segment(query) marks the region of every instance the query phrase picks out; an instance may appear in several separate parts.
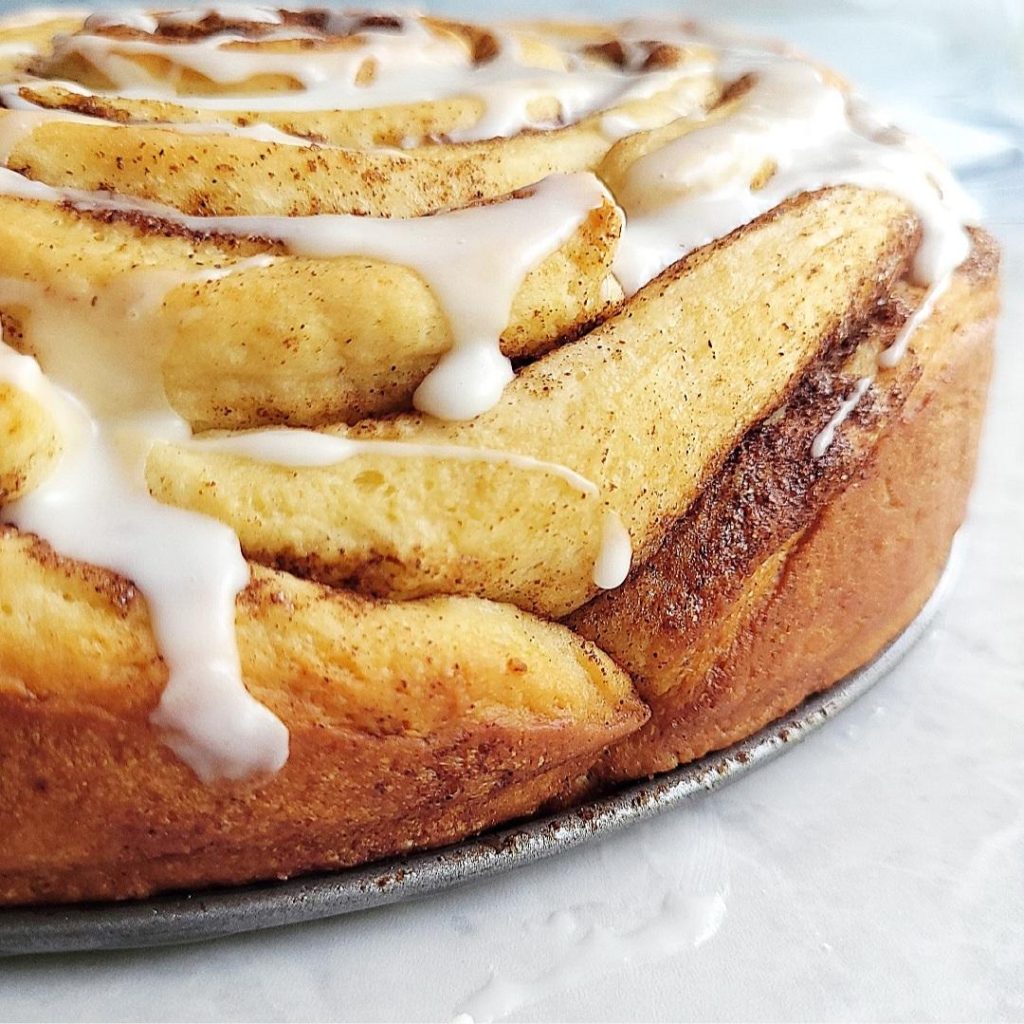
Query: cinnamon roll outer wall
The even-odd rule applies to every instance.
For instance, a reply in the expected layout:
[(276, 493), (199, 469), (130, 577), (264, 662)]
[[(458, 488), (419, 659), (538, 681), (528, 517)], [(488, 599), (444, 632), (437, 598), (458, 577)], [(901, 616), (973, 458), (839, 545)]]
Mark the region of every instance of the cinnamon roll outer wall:
[(629, 670), (652, 716), (639, 731), (610, 748), (577, 787), (650, 776), (740, 741), (868, 662), (918, 614), (936, 585), (967, 509), (992, 365), (994, 329), (998, 306), (996, 249), (990, 238), (978, 237), (975, 252), (950, 295), (917, 334), (918, 368), (894, 388), (887, 407), (864, 412), (861, 437), (850, 436), (827, 469), (808, 462), (800, 434), (818, 429), (813, 379), (802, 410), (812, 422), (759, 428), (747, 438), (689, 516), (671, 532), (664, 546), (620, 591), (597, 599), (570, 619), (573, 629), (599, 643)]
[[(411, 394), (451, 343), (443, 309), (423, 282), (401, 268), (297, 258), (273, 238), (205, 236), (30, 199), (24, 207), (37, 244), (0, 260), (57, 294), (69, 266), (94, 277), (113, 273), (153, 236), (147, 270), (254, 260), (235, 275), (189, 283), (151, 313), (162, 330), (194, 317), (161, 369), (171, 403), (198, 431), (286, 425), (343, 437), (476, 443), (543, 436), (532, 454), (553, 463), (567, 454), (612, 493), (609, 504), (633, 529), (635, 560), (623, 585), (600, 592), (578, 569), (596, 549), (593, 501), (575, 515), (570, 499), (539, 520), (558, 480), (536, 483), (500, 522), (501, 556), (530, 568), (532, 527), (576, 575), (509, 586), (477, 552), (432, 577), (426, 548), (399, 559), (373, 548), (355, 570), (326, 563), (351, 553), (260, 550), (260, 535), (286, 504), (238, 516), (251, 578), (235, 602), (235, 625), (245, 689), (288, 728), (288, 758), (277, 772), (204, 781), (152, 722), (170, 675), (143, 592), (123, 575), (61, 555), (41, 536), (0, 524), (0, 905), (119, 899), (292, 876), (434, 847), (676, 767), (745, 738), (870, 660), (914, 618), (936, 585), (966, 511), (986, 400), (998, 306), (999, 250), (984, 230), (970, 228), (970, 251), (928, 313), (928, 294), (910, 272), (923, 229), (907, 205), (887, 194), (841, 188), (798, 195), (669, 268), (636, 296), (624, 296), (611, 272), (623, 221), (607, 193), (522, 284), (500, 347), (519, 374), (494, 410), (464, 424), (439, 423), (410, 410)], [(549, 133), (526, 131), (503, 153), (480, 142), (420, 147), (409, 189), (379, 177), (404, 120), (276, 116), (267, 123), (344, 146), (310, 158), (310, 178), (346, 169), (351, 189), (319, 211), (316, 188), (293, 178), (278, 196), (251, 163), (252, 212), (381, 214), (402, 194), (398, 216), (432, 215), (447, 205), (500, 201), (549, 173), (596, 171), (611, 145), (593, 117)], [(201, 187), (133, 176), (113, 148), (111, 165), (66, 157), (103, 125), (53, 123), (18, 139), (6, 166), (49, 187), (129, 191), (193, 215), (204, 212)], [(59, 432), (39, 405), (0, 377), (0, 507), (32, 492), (60, 457)], [(323, 278), (372, 285), (381, 318), (359, 310), (361, 292), (343, 290), (319, 327), (329, 341), (354, 310), (371, 355), (349, 393), (323, 384), (345, 374), (347, 350), (327, 352), (320, 336), (290, 337), (288, 317)], [(110, 139), (163, 160), (152, 133), (136, 140), (134, 120), (200, 121), (184, 92), (174, 107), (67, 93), (41, 75), (30, 84), (38, 108), (126, 122)], [(154, 494), (227, 521), (233, 498), (210, 458), (180, 464), (158, 450), (148, 464)], [(630, 108), (654, 141), (678, 134), (682, 95), (700, 117), (726, 117), (740, 97), (702, 79), (678, 86), (674, 101)], [(601, 374), (616, 382), (615, 420), (602, 429), (593, 414), (535, 430), (514, 420), (554, 394), (590, 394)], [(374, 378), (378, 349), (411, 318), (387, 300), (398, 285), (423, 315), (406, 362), (384, 383)], [(684, 341), (688, 317), (724, 316), (735, 358), (715, 365), (698, 333)], [(30, 352), (31, 316), (0, 292), (6, 343)], [(692, 389), (674, 407), (670, 379), (630, 393), (627, 373), (654, 376), (664, 366)], [(177, 160), (194, 141), (201, 180), (218, 142), (168, 130)], [(436, 478), (473, 490), (472, 464), (446, 462)], [(100, 91), (72, 52), (49, 68)], [(18, 200), (5, 195), (4, 246), (18, 246)], [(279, 335), (295, 355), (295, 375), (262, 354)], [(578, 42), (625, 60), (599, 30), (580, 28)], [(438, 22), (482, 56), (490, 57), (486, 36)], [(469, 116), (459, 104), (428, 112), (455, 132)], [(434, 199), (424, 161), (456, 169)], [(263, 476), (232, 468), (258, 510)], [(235, 213), (232, 188), (218, 182), (214, 214)], [(239, 324), (269, 327), (251, 348), (231, 332)], [(249, 140), (229, 136), (226, 152), (243, 166)], [(727, 306), (746, 287), (770, 305)], [(643, 489), (645, 478), (678, 477), (655, 496)], [(27, 27), (21, 35), (45, 53), (48, 33)], [(913, 327), (903, 359), (882, 358)], [(305, 516), (319, 537), (326, 499)], [(648, 61), (683, 59), (644, 42)], [(472, 506), (492, 513), (498, 485)], [(697, 419), (705, 394), (728, 396)], [(542, 157), (523, 158), (529, 139), (542, 139)], [(280, 146), (273, 168), (297, 155)], [(861, 400), (836, 414), (856, 386)]]
[[(829, 500), (777, 548), (774, 536), (753, 559), (757, 566), (736, 576), (701, 578), (700, 552), (665, 549), (648, 575), (642, 569), (623, 591), (579, 613), (572, 623), (581, 634), (599, 638), (626, 663), (646, 640), (679, 647), (684, 671), (633, 676), (652, 713), (649, 722), (627, 737), (647, 715), (626, 689), (608, 694), (607, 719), (576, 727), (460, 722), (454, 695), (451, 720), (429, 737), (355, 735), (298, 706), (283, 711), (294, 738), (290, 763), (268, 784), (206, 788), (154, 738), (145, 716), (122, 702), (102, 708), (84, 685), (67, 685), (65, 695), (41, 699), (5, 690), (0, 699), (5, 734), (0, 806), (18, 815), (3, 845), (2, 898), (9, 903), (122, 898), (165, 890), (286, 876), (443, 844), (610, 783), (664, 771), (745, 737), (867, 661), (909, 622), (931, 594), (963, 517), (971, 481), (990, 368), (996, 297), (992, 248), (986, 241), (962, 288), (929, 323), (935, 354), (900, 411), (888, 418), (878, 443), (843, 471)], [(285, 636), (301, 625), (302, 605), (281, 600), (274, 581), (259, 579), (241, 603), (241, 615), (269, 601)], [(86, 578), (80, 588), (96, 614), (139, 621), (138, 598), (109, 592)], [(3, 578), (3, 602), (24, 601), (24, 583)], [(54, 556), (35, 551), (42, 587)], [(45, 670), (59, 674), (70, 666), (55, 664)]]

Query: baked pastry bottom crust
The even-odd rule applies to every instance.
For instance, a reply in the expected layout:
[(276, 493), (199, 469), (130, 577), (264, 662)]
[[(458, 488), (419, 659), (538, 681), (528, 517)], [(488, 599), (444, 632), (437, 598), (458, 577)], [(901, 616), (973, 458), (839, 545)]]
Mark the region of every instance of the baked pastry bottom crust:
[[(597, 788), (662, 771), (743, 738), (866, 662), (913, 618), (934, 588), (963, 515), (973, 473), (991, 361), (996, 292), (993, 256), (958, 299), (944, 303), (930, 327), (942, 337), (899, 413), (887, 423), (881, 440), (811, 522), (764, 559), (736, 596), (701, 626), (713, 657), (695, 679), (660, 694), (637, 678), (637, 689), (652, 711), (648, 725), (627, 713), (614, 727), (521, 729), (492, 723), (467, 740), (454, 721), (449, 735), (434, 738), (429, 753), (436, 770), (425, 775), (423, 746), (399, 737), (381, 738), (387, 758), (335, 731), (310, 727), (295, 733), (288, 777), (304, 780), (298, 788), (275, 794), (274, 783), (204, 788), (166, 752), (155, 758), (144, 723), (9, 691), (0, 695), (0, 810), (44, 802), (69, 836), (69, 850), (54, 850), (53, 833), (23, 822), (17, 841), (0, 849), (0, 904), (139, 897), (156, 891), (249, 881), (347, 865), (447, 843), (552, 803), (578, 799)], [(380, 774), (377, 790), (347, 789), (345, 777), (365, 777)], [(587, 635), (585, 611), (574, 625)]]

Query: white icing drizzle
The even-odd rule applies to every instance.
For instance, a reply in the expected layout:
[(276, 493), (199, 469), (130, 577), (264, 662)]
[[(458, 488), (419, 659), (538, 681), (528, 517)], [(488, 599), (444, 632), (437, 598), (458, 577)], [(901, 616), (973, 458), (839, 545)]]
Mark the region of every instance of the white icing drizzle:
[[(237, 86), (258, 75), (282, 75), (294, 81), (300, 88), (257, 96), (189, 96), (184, 102), (209, 109), (251, 107), (259, 101), (259, 109), (355, 109), (381, 98), (388, 103), (414, 102), (422, 97), (416, 79), (423, 75), (427, 89), (432, 81), (451, 82), (452, 69), (470, 70), (472, 58), (466, 47), (454, 39), (438, 36), (417, 19), (403, 19), (401, 32), (372, 27), (360, 32), (357, 42), (333, 43), (287, 51), (251, 48), (253, 41), (240, 33), (218, 33), (195, 40), (140, 39), (84, 33), (63, 37), (55, 43), (56, 55), (79, 55), (112, 81), (116, 95), (163, 100), (178, 99), (174, 90), (131, 58), (151, 56), (164, 58), (176, 67), (192, 71), (221, 86)], [(284, 39), (307, 40), (318, 36), (298, 26), (262, 36), (261, 41)], [(373, 80), (360, 85), (360, 77), (369, 61), (373, 66)], [(456, 72), (454, 82), (463, 77)]]
[[(695, 64), (686, 71), (643, 72), (604, 67), (582, 70), (574, 63), (565, 70), (528, 68), (521, 63), (518, 44), (513, 36), (502, 37), (499, 54), (482, 67), (472, 70), (472, 79), (453, 86), (457, 92), (467, 92), (484, 101), (485, 114), (474, 126), (450, 133), (453, 142), (468, 142), (497, 137), (507, 137), (525, 129), (542, 129), (555, 127), (560, 123), (573, 123), (598, 110), (647, 98), (659, 92), (671, 90), (683, 80), (706, 73), (710, 69), (704, 64)], [(555, 97), (559, 108), (559, 116), (555, 122), (539, 122), (529, 112), (532, 104), (547, 97)], [(695, 108), (692, 103), (683, 108), (689, 113)]]
[(326, 259), (355, 254), (413, 268), (429, 285), (448, 316), (453, 335), (452, 347), (415, 391), (414, 407), (444, 420), (469, 420), (493, 407), (514, 375), (510, 361), (501, 352), (500, 337), (508, 324), (514, 299), (529, 271), (568, 240), (591, 211), (604, 203), (607, 193), (592, 174), (574, 174), (549, 176), (521, 198), (408, 220), (336, 215), (305, 217), (245, 217), (203, 218), (172, 217), (192, 229), (277, 238), (296, 254)]
[(60, 110), (42, 108), (21, 96), (18, 84), (1, 84), (0, 89), (0, 104), (4, 108), (0, 113), (0, 165), (6, 165), (14, 148), (44, 123), (74, 123), (114, 130), (124, 130), (130, 128), (135, 131), (161, 130), (191, 136), (228, 135), (270, 144), (285, 145), (300, 148), (333, 148), (306, 138), (289, 134), (269, 124), (263, 123), (242, 126), (220, 121), (211, 121), (196, 123), (179, 123), (152, 121), (131, 125), (98, 117)]
[[(66, 37), (58, 44), (58, 53), (78, 53), (113, 82), (115, 96), (178, 102), (197, 109), (261, 112), (341, 110), (424, 102), (470, 95), (483, 101), (485, 113), (477, 124), (452, 133), (451, 141), (464, 142), (507, 136), (527, 128), (551, 128), (553, 123), (538, 123), (529, 113), (535, 100), (554, 97), (560, 110), (558, 123), (571, 123), (597, 110), (643, 98), (679, 85), (681, 79), (706, 73), (709, 66), (695, 62), (688, 70), (644, 71), (600, 66), (581, 67), (578, 60), (569, 60), (565, 68), (538, 68), (524, 64), (516, 37), (502, 34), (497, 56), (476, 65), (464, 44), (433, 32), (415, 17), (404, 17), (397, 30), (384, 26), (360, 27), (355, 38), (361, 45), (333, 45), (282, 52), (227, 48), (233, 43), (252, 43), (243, 36), (223, 32), (197, 41), (122, 38), (85, 34)], [(181, 97), (164, 82), (147, 73), (130, 55), (163, 57), (176, 66), (198, 72), (219, 85), (238, 85), (258, 74), (281, 74), (298, 84), (299, 89), (256, 94), (196, 95)], [(298, 27), (284, 27), (268, 38), (309, 38), (313, 33)], [(347, 32), (359, 23), (338, 15), (327, 31)], [(58, 82), (62, 88), (75, 88), (74, 83)], [(372, 66), (372, 77), (366, 81), (365, 70)]]
[(33, 55), (37, 52), (36, 47), (29, 43), (17, 42), (9, 42), (7, 43), (0, 43), (0, 59), (14, 58)]
[(603, 203), (608, 194), (592, 174), (550, 175), (523, 197), (409, 220), (359, 217), (353, 215), (192, 217), (161, 209), (159, 216), (195, 231), (270, 238), (283, 242), (292, 254), (326, 259), (357, 255), (405, 266), (417, 272), (433, 291), (450, 321), (453, 344), (413, 395), (415, 408), (445, 420), (469, 420), (495, 406), (514, 374), (510, 360), (501, 353), (500, 338), (509, 321), (514, 299), (529, 271), (568, 240), (591, 211)]
[[(723, 236), (799, 193), (835, 185), (857, 185), (901, 195), (919, 216), (924, 234), (912, 276), (928, 292), (879, 364), (895, 366), (948, 287), (970, 244), (964, 225), (976, 216), (951, 176), (924, 150), (785, 51), (692, 31), (678, 22), (627, 22), (618, 27), (628, 57), (622, 70), (568, 56), (564, 69), (528, 68), (513, 37), (502, 37), (495, 58), (475, 66), (464, 44), (434, 32), (416, 18), (403, 18), (398, 28), (363, 26), (354, 15), (337, 14), (326, 32), (357, 35), (349, 41), (284, 51), (251, 49), (252, 39), (230, 31), (199, 40), (158, 39), (160, 24), (198, 24), (208, 13), (265, 27), (261, 40), (320, 38), (320, 32), (285, 25), (277, 9), (232, 5), (160, 13), (128, 12), (92, 16), (86, 33), (64, 38), (58, 47), (86, 58), (115, 84), (115, 95), (176, 101), (199, 109), (268, 111), (339, 110), (469, 95), (483, 101), (484, 117), (457, 140), (509, 135), (530, 126), (533, 101), (554, 96), (563, 122), (678, 85), (681, 72), (638, 72), (646, 40), (723, 43), (727, 77), (757, 71), (751, 87), (725, 122), (694, 123), (689, 133), (635, 163), (619, 196), (628, 220), (615, 271), (629, 294), (691, 250)], [(109, 568), (136, 582), (145, 598), (170, 679), (153, 718), (174, 751), (206, 781), (276, 771), (287, 759), (288, 731), (243, 685), (234, 627), (235, 601), (250, 577), (236, 535), (218, 521), (155, 502), (144, 484), (145, 457), (158, 442), (293, 467), (330, 466), (362, 454), (480, 461), (552, 474), (589, 498), (600, 499), (596, 485), (570, 468), (512, 452), (362, 439), (285, 428), (197, 438), (167, 404), (160, 371), (167, 338), (136, 345), (136, 324), (177, 285), (275, 261), (269, 256), (185, 274), (135, 270), (114, 280), (92, 305), (76, 294), (65, 303), (27, 282), (0, 278), (0, 301), (29, 309), (29, 334), (40, 363), (0, 342), (0, 380), (35, 396), (54, 416), (64, 451), (43, 485), (2, 510), (2, 520), (43, 537), (64, 555)], [(563, 244), (608, 194), (592, 174), (555, 175), (513, 200), (405, 221), (348, 216), (191, 218), (160, 204), (45, 186), (0, 168), (0, 193), (32, 200), (72, 203), (86, 210), (135, 210), (202, 232), (267, 237), (297, 255), (319, 258), (366, 257), (408, 267), (429, 285), (449, 320), (454, 345), (416, 392), (416, 408), (447, 420), (470, 419), (495, 405), (514, 373), (499, 347), (515, 295), (529, 271)], [(179, 96), (166, 84), (120, 53), (163, 57), (220, 85), (238, 85), (259, 74), (286, 75), (299, 88), (260, 95)], [(632, 546), (624, 521), (606, 505), (592, 581), (602, 589), (620, 587), (631, 568)], [(38, 109), (18, 96), (16, 84), (0, 87), (0, 100), (11, 110), (0, 121), (0, 160), (39, 124), (56, 120), (112, 125), (98, 119)], [(215, 120), (210, 125), (149, 125), (179, 132), (244, 135), (270, 143), (309, 144), (263, 124), (238, 129)], [(872, 384), (866, 375), (813, 442), (811, 455), (820, 459)], [(643, 129), (641, 122), (622, 112), (605, 115), (599, 128), (610, 141)], [(94, 33), (116, 25), (154, 38), (117, 38)], [(678, 116), (694, 116), (683, 91), (678, 96)], [(750, 185), (769, 166), (773, 172), (761, 188)], [(81, 85), (52, 83), (84, 95)]]
[[(867, 135), (858, 129), (863, 104), (852, 104), (811, 65), (780, 57), (762, 69), (738, 109), (723, 121), (702, 126), (635, 162), (618, 196), (627, 214), (627, 227), (614, 269), (625, 290), (631, 294), (684, 255), (732, 232), (793, 196), (831, 186), (852, 185), (892, 192), (908, 202), (920, 219), (924, 236), (913, 266), (916, 281), (931, 285), (956, 268), (970, 252), (970, 239), (963, 225), (968, 203), (949, 175), (899, 139), (876, 138), (875, 126), (864, 125)], [(751, 184), (767, 165), (776, 168), (767, 183), (757, 190)]]
[(620, 516), (609, 509), (604, 515), (600, 553), (594, 568), (593, 579), (594, 585), (603, 590), (613, 590), (619, 588), (626, 580), (630, 571), (633, 553), (631, 538)]
[(49, 384), (35, 359), (17, 352), (5, 343), (0, 336), (0, 382), (11, 386), (34, 398), (39, 398)]
[[(433, 291), (449, 319), (454, 344), (416, 390), (415, 408), (445, 420), (469, 420), (493, 407), (514, 375), (510, 360), (501, 353), (500, 338), (509, 321), (514, 299), (529, 271), (568, 240), (590, 212), (606, 200), (607, 192), (593, 174), (551, 175), (519, 198), (411, 219), (370, 218), (351, 215), (194, 217), (158, 204), (72, 190), (56, 190), (0, 168), (0, 192), (55, 202), (69, 199), (83, 209), (137, 210), (200, 233), (263, 237), (280, 241), (295, 255), (323, 258), (361, 256), (405, 266), (419, 274)], [(0, 157), (4, 154), (4, 138), (0, 121)]]
[[(891, 192), (907, 201), (920, 220), (923, 235), (911, 268), (912, 281), (927, 287), (925, 298), (878, 361), (881, 368), (893, 368), (903, 358), (918, 328), (929, 318), (950, 285), (956, 269), (970, 253), (971, 241), (965, 225), (978, 222), (979, 212), (949, 172), (926, 147), (885, 122), (865, 101), (828, 83), (820, 71), (780, 50), (753, 49), (744, 36), (700, 31), (699, 38), (725, 47), (724, 72), (737, 74), (757, 68), (755, 80), (735, 111), (722, 122), (695, 126), (677, 140), (636, 161), (617, 195), (628, 216), (614, 271), (629, 295), (686, 254), (726, 235), (796, 195), (840, 184)], [(821, 458), (833, 442), (836, 430), (853, 412), (874, 379), (862, 378), (853, 394), (811, 446), (814, 458)], [(751, 186), (767, 167), (772, 175), (760, 189)]]
[(510, 360), (501, 353), (500, 338), (509, 321), (514, 298), (530, 270), (569, 240), (588, 214), (603, 203), (608, 194), (592, 174), (554, 175), (537, 184), (530, 194), (510, 202), (484, 205), (411, 220), (381, 219), (342, 215), (289, 218), (273, 217), (184, 219), (188, 226), (231, 234), (262, 235), (282, 240), (294, 254), (324, 258), (359, 255), (407, 266), (421, 275), (445, 309), (453, 332), (453, 345), (419, 386), (414, 396), (415, 408), (445, 420), (467, 420), (486, 412), (497, 403), (514, 374)]
[(608, 142), (616, 142), (628, 136), (635, 134), (644, 128), (634, 117), (629, 114), (619, 112), (617, 113), (609, 113), (602, 116), (599, 126), (601, 133)]
[(899, 364), (906, 352), (915, 333), (931, 316), (939, 302), (952, 285), (953, 270), (951, 270), (940, 277), (931, 285), (921, 303), (904, 325), (894, 341), (879, 357), (879, 366), (883, 368), (892, 368)]
[(223, 3), (215, 5), (183, 8), (160, 13), (160, 23), (172, 25), (197, 25), (209, 16), (218, 17), (226, 21), (235, 21), (245, 23), (275, 25), (281, 25), (283, 20), (280, 11), (268, 7), (238, 3)]
[[(143, 475), (151, 445), (164, 440), (286, 465), (329, 465), (371, 450), (399, 457), (431, 457), (493, 462), (551, 473), (589, 497), (597, 497), (597, 486), (569, 468), (512, 453), (444, 446), (358, 441), (299, 430), (260, 431), (222, 438), (192, 439), (190, 429), (167, 405), (161, 374), (163, 349), (156, 338), (146, 345), (135, 344), (131, 325), (179, 284), (273, 262), (273, 257), (261, 256), (191, 275), (137, 270), (105, 288), (100, 301), (74, 310), (73, 342), (66, 337), (68, 318), (64, 307), (27, 283), (0, 279), (0, 302), (31, 309), (30, 335), (47, 371), (44, 379), (34, 361), (4, 346), (0, 378), (30, 391), (54, 415), (65, 450), (56, 469), (35, 491), (3, 508), (2, 520), (45, 538), (62, 554), (115, 571), (134, 581), (147, 600), (156, 640), (169, 670), (169, 681), (153, 719), (171, 748), (205, 780), (236, 779), (279, 769), (287, 757), (287, 732), (281, 722), (247, 693), (242, 680), (234, 629), (235, 600), (250, 576), (235, 533), (216, 520), (158, 503), (149, 495)], [(486, 291), (487, 317), (504, 308), (506, 320), (518, 282), (605, 194), (594, 178), (582, 175), (549, 179), (521, 200), (425, 218), (427, 242), (418, 250), (437, 274), (450, 246), (457, 254), (448, 264), (465, 286), (471, 262), (484, 261), (484, 271), (500, 279), (496, 290)], [(280, 235), (296, 251), (321, 257), (371, 251), (383, 258), (407, 258), (408, 225), (357, 218), (191, 218), (152, 204), (46, 186), (0, 169), (0, 192), (32, 200), (75, 202), (80, 208), (133, 209), (160, 215), (196, 230)], [(356, 231), (372, 223), (396, 225), (391, 235), (363, 237)], [(508, 209), (521, 204), (531, 207), (524, 234)], [(508, 239), (516, 240), (499, 267), (485, 262)], [(497, 332), (490, 333), (486, 342), (497, 351)], [(474, 324), (475, 311), (466, 305), (465, 317)]]
[[(877, 361), (880, 369), (892, 369), (902, 361), (917, 330), (927, 322), (952, 284), (953, 272), (949, 271), (928, 288), (920, 304), (902, 327), (893, 343), (880, 353)], [(812, 445), (812, 457), (816, 459), (823, 457), (834, 441), (836, 431), (849, 417), (858, 406), (876, 378), (872, 375), (860, 379), (849, 399), (843, 403), (833, 418), (817, 436)]]
[[(243, 432), (222, 436), (195, 438), (188, 444), (193, 450), (228, 454), (260, 462), (294, 468), (319, 468), (337, 465), (360, 455), (382, 455), (400, 458), (427, 458), (497, 464), (530, 471), (535, 470), (557, 477), (587, 497), (599, 497), (599, 488), (592, 481), (563, 465), (508, 451), (464, 446), (380, 440), (360, 440), (298, 428), (281, 427)], [(602, 549), (599, 559), (607, 557)]]
[[(151, 721), (164, 732), (165, 742), (205, 781), (246, 778), (254, 774), (277, 772), (287, 759), (288, 732), (278, 718), (248, 694), (241, 679), (234, 620), (235, 598), (249, 581), (249, 570), (234, 532), (216, 520), (161, 504), (147, 494), (140, 465), (128, 473), (112, 430), (80, 408), (78, 437), (73, 441), (64, 433), (66, 449), (58, 467), (39, 488), (3, 509), (3, 520), (44, 538), (61, 554), (117, 572), (133, 581), (145, 596), (157, 646), (169, 668), (168, 681)], [(146, 451), (154, 436), (147, 430), (144, 436), (124, 439), (137, 450)]]
[(155, 16), (143, 11), (126, 9), (121, 11), (99, 12), (90, 15), (85, 21), (84, 25), (85, 31), (92, 31), (110, 28), (126, 28), (150, 34), (157, 32), (159, 22)]
[[(144, 463), (153, 442), (188, 438), (190, 429), (166, 404), (160, 373), (163, 351), (159, 338), (137, 345), (132, 325), (177, 283), (224, 276), (228, 269), (190, 275), (137, 271), (108, 288), (98, 302), (77, 307), (70, 340), (66, 307), (29, 283), (0, 279), (0, 301), (29, 309), (32, 341), (47, 371), (44, 378), (33, 360), (0, 343), (0, 378), (22, 387), (46, 408), (57, 426), (63, 450), (55, 470), (32, 492), (0, 510), (1, 520), (46, 539), (60, 554), (114, 571), (133, 581), (145, 596), (156, 642), (168, 668), (168, 681), (152, 720), (163, 732), (168, 745), (206, 781), (278, 771), (287, 757), (288, 737), (282, 722), (249, 695), (242, 682), (235, 632), (235, 598), (249, 581), (249, 570), (233, 531), (215, 520), (159, 503), (150, 496), (144, 480)], [(235, 270), (254, 261), (240, 261)]]
[(873, 377), (867, 376), (859, 380), (849, 398), (843, 401), (835, 415), (815, 438), (812, 444), (811, 451), (812, 456), (815, 460), (822, 459), (834, 442), (836, 432), (846, 421), (855, 410), (873, 383)]

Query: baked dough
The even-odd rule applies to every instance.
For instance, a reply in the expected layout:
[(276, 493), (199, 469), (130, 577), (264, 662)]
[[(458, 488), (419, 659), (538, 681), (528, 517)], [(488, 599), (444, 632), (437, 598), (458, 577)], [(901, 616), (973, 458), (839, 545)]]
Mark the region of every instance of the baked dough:
[[(965, 511), (985, 401), (998, 296), (998, 253), (933, 157), (873, 116), (833, 77), (776, 48), (750, 73), (693, 25), (670, 22), (487, 29), (436, 19), (267, 10), (246, 20), (226, 10), (0, 23), (0, 114), (0, 657), (0, 905), (129, 898), (341, 867), (439, 845), (675, 767), (748, 736), (874, 657), (914, 616), (932, 591)], [(226, 578), (217, 606), (189, 598), (189, 572), (211, 593)], [(209, 540), (209, 560), (192, 548), (190, 523)]]

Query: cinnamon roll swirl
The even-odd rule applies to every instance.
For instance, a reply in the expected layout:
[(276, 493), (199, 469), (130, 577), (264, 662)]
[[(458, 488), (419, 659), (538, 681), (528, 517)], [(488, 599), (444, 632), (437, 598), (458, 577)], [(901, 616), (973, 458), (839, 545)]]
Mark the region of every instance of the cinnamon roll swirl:
[(606, 24), (480, 26), (414, 14), (229, 6), (7, 19), (0, 28), (0, 904), (106, 899), (287, 876), (438, 845), (683, 763), (745, 737), (873, 657), (925, 603), (964, 513), (984, 404), (997, 302), (998, 254), (966, 195), (926, 147), (886, 122), (836, 76), (783, 47), (667, 17)]

